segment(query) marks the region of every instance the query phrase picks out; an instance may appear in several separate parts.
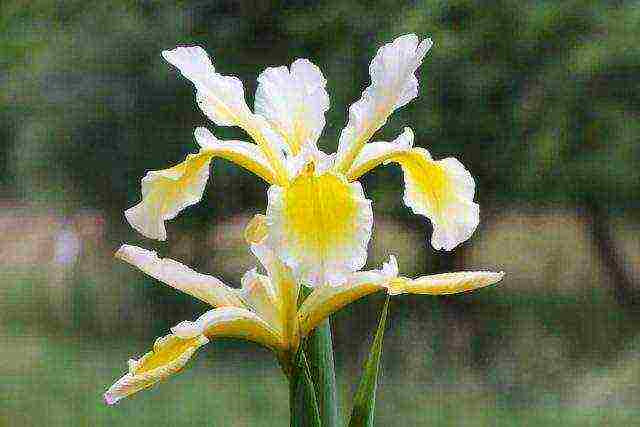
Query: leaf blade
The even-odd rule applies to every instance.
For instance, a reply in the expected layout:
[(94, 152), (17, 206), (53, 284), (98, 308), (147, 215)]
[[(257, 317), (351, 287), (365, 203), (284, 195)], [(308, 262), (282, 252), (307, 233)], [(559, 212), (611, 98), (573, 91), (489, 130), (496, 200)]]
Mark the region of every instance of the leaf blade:
[(358, 388), (354, 398), (354, 402), (351, 417), (349, 423), (349, 427), (373, 427), (377, 386), (384, 334), (388, 313), (390, 298), (388, 294), (382, 310), (375, 336), (366, 362), (363, 371)]

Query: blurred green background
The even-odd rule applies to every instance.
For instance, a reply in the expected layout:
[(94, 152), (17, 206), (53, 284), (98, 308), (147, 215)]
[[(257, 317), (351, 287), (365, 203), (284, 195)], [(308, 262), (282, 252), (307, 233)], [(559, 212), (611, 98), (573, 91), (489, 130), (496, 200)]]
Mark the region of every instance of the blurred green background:
[[(246, 343), (226, 341), (207, 346), (182, 375), (109, 409), (102, 402), (102, 392), (126, 370), (126, 360), (147, 352), (154, 338), (179, 321), (199, 315), (206, 307), (114, 260), (112, 254), (121, 242), (140, 244), (235, 284), (254, 263), (242, 241), (242, 229), (252, 215), (266, 209), (265, 185), (231, 164), (216, 160), (205, 200), (168, 224), (169, 241), (165, 244), (146, 241), (126, 225), (121, 212), (139, 199), (139, 180), (147, 170), (165, 168), (194, 151), (193, 128), (205, 124), (221, 139), (243, 136), (237, 129), (215, 128), (194, 105), (192, 86), (161, 58), (160, 52), (180, 44), (201, 44), (213, 57), (218, 71), (242, 78), (251, 105), (258, 75), (266, 66), (289, 64), (297, 57), (309, 58), (324, 70), (332, 105), (320, 146), (333, 151), (349, 106), (369, 82), (368, 65), (378, 46), (407, 31), (434, 38), (435, 45), (420, 71), (421, 97), (394, 115), (380, 137), (393, 137), (407, 124), (415, 130), (417, 145), (427, 147), (437, 159), (454, 154), (476, 177), (482, 224), (471, 240), (449, 254), (435, 253), (428, 244), (430, 224), (402, 207), (400, 170), (384, 167), (363, 179), (367, 194), (374, 200), (376, 223), (369, 262), (373, 266), (395, 252), (405, 275), (475, 268), (506, 270), (507, 276), (499, 286), (452, 298), (400, 297), (393, 300), (378, 401), (377, 425), (440, 426), (634, 425), (640, 404), (640, 203), (640, 83), (640, 4), (636, 1), (272, 1), (103, 2), (99, 1), (5, 0), (0, 10), (0, 426), (213, 425), (217, 426), (288, 425), (287, 384), (270, 352)], [(339, 386), (346, 414), (382, 301), (376, 295), (339, 313), (333, 320)]]

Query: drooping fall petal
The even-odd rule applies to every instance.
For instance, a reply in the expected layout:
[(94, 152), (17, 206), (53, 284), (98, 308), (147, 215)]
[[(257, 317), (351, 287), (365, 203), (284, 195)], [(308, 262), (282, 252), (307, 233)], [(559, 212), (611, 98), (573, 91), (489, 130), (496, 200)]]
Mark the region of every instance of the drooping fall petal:
[(233, 306), (240, 307), (244, 306), (242, 301), (231, 288), (215, 277), (198, 273), (183, 264), (173, 260), (159, 258), (155, 252), (131, 245), (122, 245), (116, 253), (116, 257), (138, 268), (150, 276), (172, 287), (195, 297), (215, 307)]
[(425, 216), (430, 219), (433, 225), (432, 246), (436, 249), (450, 250), (471, 237), (479, 222), (479, 206), (473, 202), (475, 190), (475, 183), (472, 176), (456, 158), (447, 158), (435, 162), (426, 149), (418, 147), (413, 148), (413, 132), (408, 128), (403, 132), (394, 142), (375, 142), (366, 145), (355, 160), (348, 174), (348, 179), (353, 180), (382, 163), (394, 162), (399, 164), (403, 170), (405, 183), (404, 202), (414, 213)]
[(366, 260), (367, 246), (371, 236), (373, 220), (370, 200), (366, 199), (359, 183), (348, 183), (343, 176), (330, 171), (318, 176), (312, 168), (299, 174), (287, 187), (273, 186), (269, 188), (267, 214), (268, 234), (267, 243), (293, 272), (296, 278), (302, 282), (311, 286), (316, 286), (327, 283), (339, 283), (349, 274), (362, 268)]
[(329, 109), (329, 97), (325, 89), (326, 81), (319, 68), (306, 59), (298, 59), (291, 65), (290, 69), (284, 66), (267, 68), (258, 78), (259, 85), (256, 92), (255, 103), (255, 112), (265, 117), (286, 141), (289, 153), (296, 155), (304, 144), (315, 144), (325, 125), (324, 113)]
[(166, 230), (164, 222), (174, 218), (183, 209), (197, 203), (201, 200), (209, 175), (209, 166), (214, 153), (202, 150), (196, 154), (189, 154), (183, 162), (164, 170), (149, 171), (141, 181), (141, 187), (142, 199), (139, 203), (125, 211), (125, 217), (131, 226), (146, 237), (158, 240), (166, 240)]
[(114, 404), (123, 398), (150, 387), (183, 369), (189, 360), (201, 346), (210, 341), (202, 334), (185, 339), (171, 334), (156, 340), (152, 351), (146, 354), (138, 360), (133, 359), (129, 360), (129, 371), (111, 386), (104, 395), (105, 402), (110, 405)]
[(416, 97), (418, 93), (418, 82), (415, 73), (432, 45), (431, 39), (420, 40), (415, 34), (407, 34), (399, 37), (379, 49), (369, 68), (371, 77), (371, 85), (365, 89), (360, 99), (349, 108), (349, 117), (347, 125), (342, 131), (340, 136), (336, 162), (337, 169), (343, 172), (347, 171), (363, 146), (386, 122), (389, 116), (397, 109), (405, 105)]

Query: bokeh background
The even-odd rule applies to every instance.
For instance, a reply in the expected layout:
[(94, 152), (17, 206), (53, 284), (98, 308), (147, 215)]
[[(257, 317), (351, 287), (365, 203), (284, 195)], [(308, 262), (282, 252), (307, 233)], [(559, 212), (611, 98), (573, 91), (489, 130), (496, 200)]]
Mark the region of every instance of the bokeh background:
[[(401, 205), (401, 172), (391, 165), (364, 178), (365, 191), (375, 202), (376, 225), (369, 262), (373, 266), (395, 252), (405, 275), (478, 268), (506, 270), (502, 285), (449, 299), (405, 296), (393, 299), (378, 400), (378, 425), (439, 426), (633, 425), (640, 405), (640, 143), (640, 46), (638, 39), (640, 8), (638, 1), (313, 1), (104, 1), (5, 0), (0, 8), (0, 426), (214, 425), (219, 426), (288, 425), (287, 384), (270, 353), (246, 342), (220, 341), (206, 347), (182, 375), (109, 409), (102, 402), (102, 392), (126, 370), (126, 359), (146, 353), (154, 339), (180, 320), (196, 317), (205, 307), (112, 258), (120, 242), (136, 243), (237, 284), (242, 273), (254, 263), (242, 242), (242, 229), (252, 215), (265, 210), (265, 185), (231, 164), (216, 160), (204, 201), (168, 224), (169, 240), (164, 244), (144, 240), (126, 224), (121, 213), (139, 199), (139, 180), (147, 170), (167, 167), (195, 150), (193, 128), (208, 125), (220, 139), (243, 137), (237, 129), (215, 128), (195, 106), (191, 85), (161, 59), (160, 52), (181, 43), (206, 46), (220, 72), (242, 78), (251, 105), (258, 75), (266, 66), (289, 64), (297, 57), (311, 58), (325, 72), (332, 105), (320, 146), (333, 151), (349, 106), (369, 82), (367, 65), (380, 45), (407, 31), (434, 38), (435, 45), (420, 71), (421, 97), (394, 115), (380, 137), (391, 137), (410, 124), (420, 144), (438, 158), (455, 154), (475, 175), (482, 222), (472, 239), (451, 253), (436, 253), (428, 244), (431, 226)], [(346, 415), (382, 301), (375, 295), (336, 315), (333, 320), (339, 386)]]

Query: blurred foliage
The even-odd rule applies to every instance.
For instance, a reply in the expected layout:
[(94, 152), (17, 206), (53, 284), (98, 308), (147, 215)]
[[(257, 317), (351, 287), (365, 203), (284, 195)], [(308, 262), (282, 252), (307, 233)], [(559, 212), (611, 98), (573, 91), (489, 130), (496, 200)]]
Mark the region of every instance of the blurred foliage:
[[(147, 170), (168, 167), (196, 149), (192, 129), (206, 125), (220, 138), (246, 138), (238, 129), (214, 127), (196, 108), (191, 85), (161, 59), (160, 52), (184, 43), (205, 46), (221, 73), (236, 75), (244, 82), (248, 103), (252, 105), (257, 76), (265, 67), (289, 64), (297, 57), (308, 57), (325, 72), (332, 105), (320, 146), (333, 151), (348, 109), (369, 82), (368, 65), (378, 46), (408, 31), (433, 38), (435, 45), (420, 71), (420, 98), (397, 112), (377, 138), (392, 138), (407, 124), (415, 130), (418, 145), (428, 148), (436, 158), (456, 155), (475, 175), (484, 220), (474, 239), (449, 258), (433, 252), (425, 241), (431, 226), (401, 206), (401, 172), (391, 166), (364, 177), (367, 194), (375, 201), (376, 225), (369, 261), (376, 266), (389, 252), (398, 254), (402, 271), (412, 275), (452, 267), (505, 269), (509, 274), (502, 286), (457, 298), (399, 297), (392, 302), (377, 413), (381, 425), (413, 425), (628, 425), (637, 403), (639, 310), (622, 310), (611, 291), (612, 279), (595, 249), (583, 203), (603, 205), (605, 212), (626, 214), (613, 228), (629, 275), (637, 280), (640, 249), (638, 241), (640, 53), (637, 37), (640, 7), (637, 1), (393, 0), (298, 1), (236, 0), (146, 1), (4, 0), (0, 6), (0, 334), (0, 377), (0, 425), (73, 425), (203, 425), (277, 425), (287, 412), (284, 381), (267, 355), (253, 347), (227, 342), (211, 346), (194, 367), (164, 386), (111, 409), (103, 407), (99, 394), (121, 373), (129, 356), (145, 352), (151, 339), (172, 324), (202, 312), (203, 306), (112, 260), (111, 255), (118, 241), (143, 241), (124, 222), (121, 212), (139, 199), (139, 181)], [(242, 244), (241, 231), (249, 216), (265, 209), (265, 184), (223, 161), (216, 161), (204, 201), (169, 224), (169, 244), (143, 244), (233, 283), (254, 263)], [(350, 396), (381, 301), (379, 294), (338, 314), (334, 322), (341, 393)], [(57, 245), (70, 233), (83, 239), (75, 265), (52, 264)]]

